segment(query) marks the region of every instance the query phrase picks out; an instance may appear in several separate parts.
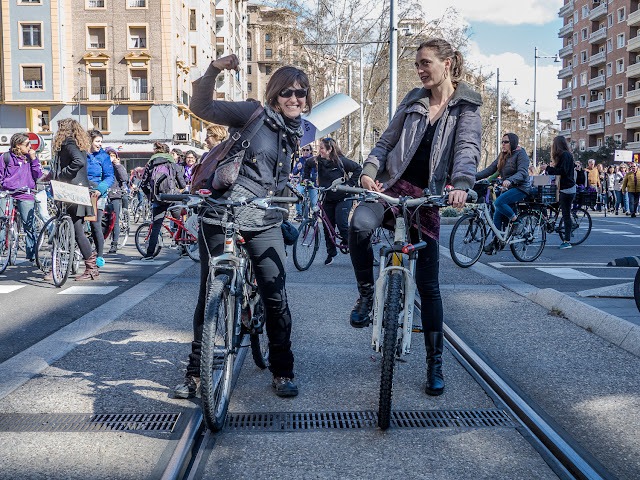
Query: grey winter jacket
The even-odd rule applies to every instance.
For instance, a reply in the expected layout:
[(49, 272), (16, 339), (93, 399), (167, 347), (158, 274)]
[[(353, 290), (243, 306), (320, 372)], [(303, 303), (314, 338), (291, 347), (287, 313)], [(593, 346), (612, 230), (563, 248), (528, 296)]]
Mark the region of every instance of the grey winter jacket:
[[(475, 174), (480, 157), (481, 131), (481, 122), (479, 108), (482, 104), (481, 96), (465, 84), (461, 82), (443, 112), (433, 139), (429, 168), (429, 187), (432, 194), (440, 194), (448, 182), (456, 188), (463, 189), (472, 188), (475, 182)], [(402, 101), (389, 125), (365, 161), (362, 174), (378, 180), (390, 187), (401, 177), (415, 154), (426, 131), (429, 120), (429, 103), (430, 91), (423, 88), (416, 88), (409, 92)]]
[[(516, 188), (528, 194), (530, 185), (529, 178), (528, 169), (530, 162), (529, 158), (523, 148), (518, 148), (506, 161), (500, 174), (502, 180), (509, 180), (511, 184), (510, 188)], [(496, 173), (499, 157), (483, 171), (476, 173), (476, 179), (480, 180), (488, 177)]]

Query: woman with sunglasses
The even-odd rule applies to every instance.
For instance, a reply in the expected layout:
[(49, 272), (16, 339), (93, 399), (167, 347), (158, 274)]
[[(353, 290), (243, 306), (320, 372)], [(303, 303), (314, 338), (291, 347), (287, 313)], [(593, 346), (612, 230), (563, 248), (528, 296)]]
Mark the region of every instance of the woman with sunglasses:
[[(452, 184), (454, 188), (449, 194), (449, 202), (455, 207), (463, 207), (467, 197), (467, 190), (473, 187), (477, 165), (480, 159), (481, 123), (479, 108), (482, 104), (481, 96), (460, 80), (463, 74), (463, 55), (443, 39), (432, 39), (422, 43), (417, 49), (415, 65), (422, 87), (411, 90), (402, 101), (389, 125), (366, 160), (360, 180), (364, 188), (375, 191), (382, 191), (395, 197), (405, 196), (420, 197), (426, 187), (433, 195), (442, 193), (446, 184)], [(437, 208), (420, 208), (420, 227), (428, 246), (419, 251), (416, 269), (416, 281), (421, 300), (421, 316), (427, 355), (427, 378), (425, 392), (430, 395), (441, 395), (445, 389), (442, 368), (443, 338), (443, 310), (438, 281), (440, 217)], [(350, 322), (353, 327), (360, 328), (369, 326), (374, 293), (373, 254), (370, 238), (377, 226), (392, 220), (380, 202), (361, 202), (354, 212), (349, 229), (349, 248), (360, 296), (351, 314)], [(411, 231), (412, 238), (417, 239), (418, 234), (415, 222)]]
[[(309, 80), (304, 71), (288, 66), (274, 71), (266, 86), (264, 111), (255, 122), (261, 122), (246, 149), (237, 179), (226, 192), (213, 192), (220, 198), (235, 200), (276, 196), (285, 189), (291, 170), (291, 165), (298, 148), (298, 143), (303, 134), (301, 114), (310, 111), (312, 106)], [(246, 249), (254, 266), (258, 285), (266, 309), (266, 327), (269, 340), (270, 370), (273, 375), (272, 385), (277, 395), (283, 397), (297, 396), (298, 389), (294, 382), (294, 358), (291, 348), (291, 318), (285, 288), (285, 251), (281, 225), (283, 218), (282, 213), (246, 207), (236, 210), (236, 220), (240, 225)], [(238, 70), (240, 63), (236, 55), (229, 55), (213, 61), (204, 75), (193, 84), (193, 95), (190, 106), (191, 111), (201, 119), (238, 130), (246, 124), (260, 105), (254, 101), (236, 102), (213, 100), (216, 78), (222, 70)], [(219, 255), (223, 252), (224, 233), (222, 219), (213, 216), (207, 218), (199, 232), (201, 265), (200, 288), (193, 321), (194, 339), (184, 384), (177, 386), (174, 392), (177, 398), (189, 398), (195, 396), (199, 386), (201, 344), (208, 272), (208, 254)], [(240, 148), (243, 142), (242, 138), (235, 143)], [(247, 130), (256, 129), (253, 123)]]

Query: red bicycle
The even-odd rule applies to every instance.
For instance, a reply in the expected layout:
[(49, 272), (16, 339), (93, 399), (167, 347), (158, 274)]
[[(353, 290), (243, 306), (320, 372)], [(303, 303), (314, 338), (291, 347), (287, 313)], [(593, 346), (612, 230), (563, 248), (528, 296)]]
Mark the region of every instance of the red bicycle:
[[(178, 219), (167, 215), (164, 220), (159, 233), (157, 245), (152, 257), (158, 256), (165, 242), (164, 235), (166, 234), (171, 239), (173, 248), (181, 248), (193, 261), (200, 262), (198, 242), (198, 234), (199, 224), (196, 213), (191, 208), (182, 208)], [(146, 220), (137, 229), (135, 235), (135, 245), (141, 255), (145, 256), (147, 253), (147, 249), (152, 226), (152, 222)], [(181, 219), (187, 217), (185, 221)]]

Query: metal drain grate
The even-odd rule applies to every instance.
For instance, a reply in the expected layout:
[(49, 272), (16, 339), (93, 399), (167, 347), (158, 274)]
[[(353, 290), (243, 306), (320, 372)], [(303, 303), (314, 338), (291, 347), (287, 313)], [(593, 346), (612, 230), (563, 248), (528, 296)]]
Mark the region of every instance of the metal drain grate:
[(111, 431), (144, 431), (167, 432), (172, 431), (180, 415), (179, 413), (156, 413), (138, 414), (134, 413), (118, 414), (23, 414), (13, 413), (11, 414), (0, 414), (0, 432), (88, 432)]
[[(323, 429), (364, 429), (377, 427), (377, 412), (363, 411), (341, 412), (280, 412), (258, 413), (231, 413), (227, 415), (226, 430), (249, 431), (293, 431)], [(392, 411), (391, 427), (400, 428), (442, 428), (465, 427), (516, 427), (506, 412), (501, 410), (431, 410), (429, 411)]]

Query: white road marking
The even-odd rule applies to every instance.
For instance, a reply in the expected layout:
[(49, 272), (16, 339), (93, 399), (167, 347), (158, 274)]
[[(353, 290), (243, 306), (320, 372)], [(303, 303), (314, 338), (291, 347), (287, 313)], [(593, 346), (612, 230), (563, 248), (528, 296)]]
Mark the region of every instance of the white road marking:
[(517, 262), (490, 262), (487, 264), (497, 269), (514, 268), (530, 268), (551, 267), (555, 268), (572, 267), (596, 269), (611, 268), (607, 267), (607, 263), (595, 263), (569, 262), (547, 263), (542, 262), (533, 264)]
[(640, 234), (630, 234), (626, 235), (622, 235), (625, 237), (630, 238), (640, 238)]
[(111, 293), (119, 287), (113, 286), (73, 286), (59, 292), (58, 295), (105, 295)]
[(144, 261), (142, 260), (133, 260), (125, 263), (128, 265), (145, 265), (158, 266), (167, 263), (167, 261), (163, 260)]
[(535, 269), (563, 279), (597, 279), (599, 278), (574, 269), (570, 268), (541, 268), (539, 267)]
[(26, 285), (0, 285), (0, 294), (5, 294), (10, 293), (24, 287)]
[(592, 228), (592, 232), (599, 232), (607, 234), (619, 234), (623, 235), (630, 234), (631, 232), (615, 230), (608, 229), (602, 228)]

